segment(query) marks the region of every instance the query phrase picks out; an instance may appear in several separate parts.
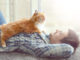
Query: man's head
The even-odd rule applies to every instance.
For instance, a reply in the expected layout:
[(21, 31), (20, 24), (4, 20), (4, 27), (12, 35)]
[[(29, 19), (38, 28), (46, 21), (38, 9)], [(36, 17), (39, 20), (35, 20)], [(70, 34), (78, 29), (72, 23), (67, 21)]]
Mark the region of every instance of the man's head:
[(63, 43), (70, 44), (74, 49), (75, 51), (76, 49), (79, 45), (79, 39), (77, 35), (73, 30), (69, 30), (66, 32), (61, 31), (57, 30), (55, 33), (50, 35), (50, 39), (51, 41), (50, 42), (55, 44), (55, 43), (59, 44), (57, 43)]
[(68, 35), (62, 39), (61, 40), (62, 43), (66, 43), (69, 44), (74, 47), (74, 50), (76, 50), (76, 49), (79, 45), (79, 39), (77, 35), (73, 30), (69, 30), (68, 33)]

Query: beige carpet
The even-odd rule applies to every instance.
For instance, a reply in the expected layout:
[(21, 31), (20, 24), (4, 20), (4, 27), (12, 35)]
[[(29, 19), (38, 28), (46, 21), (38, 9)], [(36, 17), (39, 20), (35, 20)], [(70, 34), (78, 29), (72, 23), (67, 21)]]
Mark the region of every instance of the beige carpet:
[[(16, 53), (0, 53), (0, 60), (64, 60), (66, 59), (51, 59), (41, 58), (37, 58), (29, 55), (18, 53), (14, 52)], [(67, 60), (80, 60), (80, 47), (79, 47), (74, 55), (73, 55), (69, 58)]]
[[(0, 60), (57, 60), (55, 59), (51, 59), (41, 58), (37, 58), (29, 55), (18, 53), (0, 53)], [(73, 55), (68, 59), (66, 60), (80, 60), (80, 47), (79, 47), (74, 55)], [(63, 59), (56, 59), (59, 60), (65, 60)]]
[(80, 60), (80, 47), (79, 47), (74, 55), (73, 55), (67, 60)]

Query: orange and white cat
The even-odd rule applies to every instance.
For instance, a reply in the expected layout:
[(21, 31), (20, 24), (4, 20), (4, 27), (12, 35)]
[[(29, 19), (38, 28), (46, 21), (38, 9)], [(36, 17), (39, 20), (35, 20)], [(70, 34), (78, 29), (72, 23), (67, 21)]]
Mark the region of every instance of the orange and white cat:
[(29, 34), (32, 33), (36, 32), (40, 34), (41, 33), (40, 26), (40, 24), (41, 26), (43, 22), (44, 24), (45, 19), (44, 14), (36, 11), (30, 19), (22, 19), (18, 21), (13, 22), (3, 25), (0, 26), (1, 34), (1, 43), (2, 47), (6, 47), (6, 42), (4, 41), (9, 39), (8, 38), (12, 37), (14, 35), (22, 32), (29, 33)]

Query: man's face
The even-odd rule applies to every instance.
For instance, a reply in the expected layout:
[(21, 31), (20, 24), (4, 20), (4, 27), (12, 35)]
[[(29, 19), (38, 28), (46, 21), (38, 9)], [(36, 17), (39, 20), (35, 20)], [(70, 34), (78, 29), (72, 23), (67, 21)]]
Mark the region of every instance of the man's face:
[(51, 39), (53, 43), (61, 43), (61, 41), (59, 41), (65, 37), (67, 37), (68, 33), (69, 32), (65, 32), (58, 30), (56, 30), (56, 33), (55, 31), (52, 35), (51, 33), (52, 37)]

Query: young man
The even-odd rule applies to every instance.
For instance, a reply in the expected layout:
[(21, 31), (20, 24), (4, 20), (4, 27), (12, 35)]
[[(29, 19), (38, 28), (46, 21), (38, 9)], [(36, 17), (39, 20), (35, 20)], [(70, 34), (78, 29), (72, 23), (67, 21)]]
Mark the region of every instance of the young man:
[[(7, 47), (3, 48), (4, 47), (0, 47), (0, 52), (11, 52), (16, 50), (26, 53), (28, 53), (35, 56), (40, 57), (44, 57), (59, 58), (65, 58), (69, 57), (73, 54), (74, 50), (74, 46), (72, 44), (68, 44), (69, 42), (67, 44), (63, 44), (66, 42), (62, 42), (61, 43), (61, 39), (63, 39), (62, 41), (64, 41), (64, 39), (63, 38), (66, 37), (67, 39), (68, 35), (64, 33), (61, 34), (61, 32), (56, 32), (52, 35), (47, 36), (50, 37), (51, 43), (55, 43), (53, 44), (46, 44), (38, 33), (29, 34), (23, 33), (18, 34), (10, 38), (6, 41), (7, 45)], [(73, 39), (73, 37), (69, 40), (72, 40), (74, 42), (72, 39)], [(71, 37), (73, 35), (72, 33)], [(79, 44), (74, 44), (77, 45)]]

